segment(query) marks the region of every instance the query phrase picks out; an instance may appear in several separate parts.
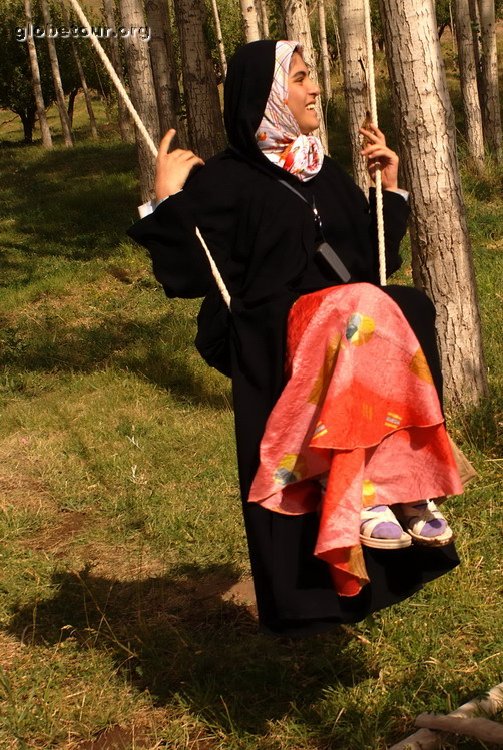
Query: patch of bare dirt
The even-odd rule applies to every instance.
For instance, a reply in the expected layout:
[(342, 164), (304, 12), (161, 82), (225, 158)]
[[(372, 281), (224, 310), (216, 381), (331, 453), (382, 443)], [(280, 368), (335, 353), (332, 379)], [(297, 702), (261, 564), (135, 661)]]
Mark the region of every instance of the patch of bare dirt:
[(64, 555), (74, 539), (85, 527), (88, 519), (86, 513), (78, 511), (61, 511), (55, 518), (55, 522), (49, 526), (41, 530), (28, 542), (28, 546), (35, 550), (48, 552), (60, 557)]
[(256, 605), (255, 588), (254, 590), (253, 578), (244, 578), (232, 586), (227, 590), (223, 592), (222, 597), (223, 601), (231, 601), (238, 604), (242, 604), (248, 606)]
[(98, 732), (95, 738), (81, 742), (74, 746), (75, 750), (133, 750), (147, 749), (151, 750), (155, 747), (160, 747), (159, 743), (153, 744), (147, 735), (148, 730), (144, 727), (139, 727), (134, 725), (130, 727), (126, 727), (116, 724)]
[(6, 670), (18, 655), (19, 656), (23, 650), (23, 645), (15, 638), (5, 633), (0, 632), (0, 666)]
[(105, 577), (112, 577), (116, 581), (124, 582), (139, 579), (159, 577), (166, 572), (166, 566), (162, 561), (152, 556), (141, 539), (137, 538), (125, 543), (115, 545), (105, 542), (98, 541), (89, 543), (74, 551), (83, 563), (90, 566), (94, 575)]
[[(150, 708), (141, 710), (134, 719), (126, 724), (115, 724), (99, 731), (91, 739), (83, 740), (74, 740), (59, 746), (59, 750), (167, 750), (173, 746), (168, 734), (169, 730), (170, 718), (169, 713), (162, 709)], [(184, 747), (188, 750), (215, 750), (215, 742), (209, 737), (203, 728), (187, 726), (184, 732)]]

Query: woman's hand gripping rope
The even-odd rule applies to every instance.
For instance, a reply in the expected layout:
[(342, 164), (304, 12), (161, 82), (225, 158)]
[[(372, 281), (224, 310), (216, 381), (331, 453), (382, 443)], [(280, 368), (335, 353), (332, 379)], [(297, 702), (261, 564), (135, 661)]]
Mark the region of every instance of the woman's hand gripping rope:
[(382, 177), (382, 186), (384, 190), (395, 190), (398, 186), (398, 172), (399, 158), (397, 154), (386, 145), (386, 139), (384, 134), (374, 123), (370, 122), (366, 119), (363, 125), (359, 130), (360, 134), (364, 136), (363, 141), (363, 147), (360, 153), (362, 156), (367, 157), (368, 162), (367, 166), (370, 177), (375, 180), (376, 169), (380, 168)]
[(180, 191), (183, 187), (191, 171), (196, 167), (204, 165), (204, 161), (190, 150), (176, 149), (170, 152), (169, 149), (172, 141), (176, 133), (176, 129), (169, 129), (161, 140), (156, 161), (155, 192), (156, 201), (160, 201)]

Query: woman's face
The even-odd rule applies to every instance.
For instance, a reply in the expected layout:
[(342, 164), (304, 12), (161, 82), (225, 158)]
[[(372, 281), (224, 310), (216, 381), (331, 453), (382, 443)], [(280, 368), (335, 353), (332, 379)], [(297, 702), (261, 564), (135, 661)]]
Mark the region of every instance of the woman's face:
[(292, 56), (289, 74), (288, 101), (287, 105), (298, 123), (301, 133), (307, 135), (319, 127), (319, 118), (315, 108), (316, 97), (320, 94), (320, 90), (317, 84), (313, 82), (309, 75), (309, 71), (302, 57), (298, 52), (294, 52)]

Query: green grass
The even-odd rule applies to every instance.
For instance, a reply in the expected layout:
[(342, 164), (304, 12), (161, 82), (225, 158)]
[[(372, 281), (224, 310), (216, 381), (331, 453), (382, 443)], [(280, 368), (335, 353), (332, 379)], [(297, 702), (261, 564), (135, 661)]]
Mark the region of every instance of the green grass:
[[(208, 750), (382, 750), (412, 731), (413, 717), (425, 710), (444, 712), (503, 679), (501, 456), (502, 395), (501, 228), (503, 219), (502, 172), (494, 167), (477, 179), (467, 168), (463, 175), (479, 287), (491, 391), (490, 398), (477, 409), (451, 415), (453, 430), (481, 474), (464, 496), (448, 504), (464, 565), (406, 602), (354, 627), (341, 628), (326, 636), (298, 642), (258, 636), (251, 610), (220, 595), (248, 571), (237, 486), (228, 381), (203, 365), (192, 347), (198, 302), (166, 299), (152, 279), (146, 254), (125, 239), (124, 230), (136, 216), (135, 152), (117, 141), (101, 113), (102, 140), (90, 143), (80, 106), (76, 148), (51, 151), (12, 144), (2, 150), (0, 236), (2, 263), (0, 302), (0, 674), (0, 747), (9, 750), (45, 748), (97, 750), (100, 745), (80, 744), (92, 737), (111, 749), (122, 737), (122, 747)], [(479, 743), (464, 741), (459, 748), (481, 748)], [(401, 280), (411, 279), (407, 266)]]

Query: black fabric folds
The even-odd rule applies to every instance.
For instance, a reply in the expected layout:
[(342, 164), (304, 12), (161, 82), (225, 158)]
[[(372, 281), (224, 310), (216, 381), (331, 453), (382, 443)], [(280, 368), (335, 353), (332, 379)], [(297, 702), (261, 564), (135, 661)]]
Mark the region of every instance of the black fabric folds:
[[(365, 550), (371, 582), (357, 597), (339, 597), (333, 589), (326, 565), (312, 556), (318, 526), (316, 515), (287, 517), (245, 502), (258, 464), (260, 442), (269, 415), (284, 386), (284, 359), (287, 318), (292, 303), (304, 293), (339, 284), (339, 279), (318, 265), (315, 258), (316, 228), (310, 204), (314, 198), (323, 223), (324, 234), (351, 273), (351, 280), (378, 283), (378, 275), (373, 205), (337, 163), (327, 156), (318, 175), (305, 184), (271, 164), (256, 146), (255, 137), (267, 100), (273, 77), (275, 42), (260, 41), (242, 47), (229, 63), (224, 100), (229, 149), (213, 157), (190, 177), (182, 192), (161, 203), (153, 213), (132, 226), (127, 234), (150, 250), (155, 275), (170, 297), (204, 297), (198, 319), (197, 348), (210, 363), (231, 377), (242, 508), (262, 630), (293, 636), (319, 632), (340, 623), (360, 620), (373, 611), (402, 600), (459, 563), (453, 545), (437, 550), (411, 548), (401, 551)], [(385, 289), (401, 307), (425, 350), (439, 391), (441, 380), (434, 330), (434, 309), (428, 299), (417, 290), (390, 286)], [(406, 229), (409, 207), (400, 195), (385, 190), (384, 198), (387, 263), (390, 273), (400, 266), (399, 244)], [(219, 295), (193, 228), (198, 225), (222, 274), (232, 299), (230, 315)], [(306, 198), (307, 204), (277, 181), (278, 175), (293, 182)]]

